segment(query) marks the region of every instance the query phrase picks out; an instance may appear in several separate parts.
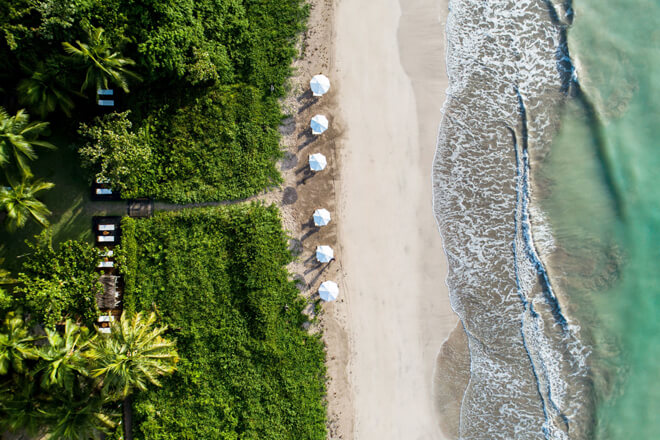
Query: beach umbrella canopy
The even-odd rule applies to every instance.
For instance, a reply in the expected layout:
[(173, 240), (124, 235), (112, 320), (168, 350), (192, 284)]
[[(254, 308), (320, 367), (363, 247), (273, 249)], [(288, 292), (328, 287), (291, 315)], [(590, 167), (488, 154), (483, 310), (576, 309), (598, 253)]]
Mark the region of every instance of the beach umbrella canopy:
[(324, 169), (326, 167), (327, 163), (326, 157), (322, 154), (321, 153), (317, 153), (309, 156), (309, 165), (311, 170), (314, 171), (320, 171)]
[(323, 226), (327, 225), (330, 221), (331, 220), (330, 213), (325, 209), (318, 209), (314, 212), (313, 216), (314, 222), (316, 226)]
[(328, 92), (330, 88), (330, 80), (324, 75), (320, 74), (313, 77), (310, 82), (310, 87), (312, 91), (314, 96), (321, 96)]
[(315, 115), (311, 120), (310, 125), (313, 134), (318, 135), (322, 133), (328, 129), (329, 123), (327, 118), (323, 115)]
[(322, 246), (317, 246), (316, 251), (316, 260), (322, 263), (327, 263), (331, 261), (334, 257), (334, 253), (333, 249), (329, 246), (325, 245), (320, 245)]
[(338, 286), (335, 282), (331, 281), (325, 281), (319, 286), (318, 292), (322, 300), (327, 301), (333, 301), (337, 299), (339, 291)]

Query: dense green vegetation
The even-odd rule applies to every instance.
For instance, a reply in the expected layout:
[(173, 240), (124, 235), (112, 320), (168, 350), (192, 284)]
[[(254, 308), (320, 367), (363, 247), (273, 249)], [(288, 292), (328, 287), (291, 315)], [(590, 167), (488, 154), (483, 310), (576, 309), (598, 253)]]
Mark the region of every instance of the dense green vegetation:
[(121, 255), (125, 280), (125, 308), (138, 311), (156, 307), (163, 320), (173, 329), (181, 358), (177, 374), (163, 381), (163, 387), (137, 395), (134, 407), (139, 425), (135, 438), (152, 439), (325, 439), (324, 381), (325, 377), (324, 352), (321, 339), (302, 330), (307, 318), (301, 313), (304, 303), (284, 267), (291, 259), (276, 207), (252, 204), (218, 208), (190, 210), (158, 214), (150, 219), (124, 219), (122, 226), (123, 234)]
[(28, 314), (33, 322), (53, 327), (71, 318), (88, 326), (93, 325), (100, 314), (96, 302), (96, 294), (102, 291), (95, 268), (100, 260), (99, 251), (88, 243), (70, 240), (60, 244), (56, 250), (53, 246), (51, 236), (45, 233), (40, 235), (35, 243), (29, 243), (30, 252), (23, 260), (22, 272), (18, 276), (18, 283), (12, 290), (12, 307), (18, 307)]
[(45, 335), (34, 332), (17, 312), (5, 313), (0, 326), (0, 431), (8, 430), (17, 433), (26, 433), (31, 436), (46, 434), (46, 439), (61, 440), (75, 440), (97, 438), (101, 432), (112, 433), (119, 420), (120, 402), (136, 390), (145, 390), (149, 384), (159, 385), (158, 377), (173, 373), (178, 357), (173, 342), (162, 337), (167, 328), (154, 326), (156, 318), (153, 313), (145, 319), (141, 314), (125, 316), (120, 325), (113, 325), (110, 335), (91, 334), (86, 327), (80, 327), (69, 319), (61, 331), (46, 326)]
[[(5, 105), (11, 112), (23, 105), (35, 114), (53, 121), (52, 128), (70, 138), (66, 145), (82, 145), (85, 141), (76, 134), (80, 122), (85, 123), (80, 132), (87, 141), (82, 158), (91, 171), (90, 177), (112, 176), (115, 188), (126, 190), (125, 197), (150, 196), (177, 202), (189, 202), (244, 198), (280, 181), (274, 162), (280, 155), (277, 128), (282, 116), (277, 100), (284, 92), (294, 51), (294, 39), (303, 28), (308, 9), (303, 0), (162, 0), (154, 1), (114, 0), (20, 0), (0, 3), (0, 23), (5, 37), (0, 39), (0, 54), (6, 66), (0, 74)], [(119, 112), (130, 110), (130, 126), (110, 123), (113, 117), (97, 119), (96, 92), (97, 87), (111, 87), (131, 93), (115, 95)], [(136, 147), (151, 158), (145, 167), (132, 162), (118, 171), (126, 158), (102, 158), (102, 154), (118, 152), (108, 147), (108, 136)]]
[(141, 314), (123, 315), (119, 325), (112, 325), (110, 334), (92, 334), (88, 331), (96, 322), (99, 313), (95, 295), (102, 290), (95, 267), (100, 259), (100, 251), (84, 241), (67, 241), (54, 248), (50, 234), (45, 230), (34, 243), (29, 243), (30, 252), (22, 258), (22, 270), (16, 279), (11, 278), (9, 272), (0, 270), (0, 281), (9, 283), (7, 291), (0, 291), (0, 324), (0, 431), (26, 432), (31, 435), (47, 433), (49, 439), (79, 439), (98, 438), (101, 432), (112, 433), (117, 426), (121, 405), (125, 413), (130, 404), (127, 400), (135, 391), (145, 391), (149, 385), (160, 385), (158, 377), (173, 373), (178, 359), (173, 341), (163, 338), (168, 327), (157, 327), (155, 313), (145, 317)]
[[(107, 431), (117, 440), (119, 413), (124, 410), (124, 430), (131, 430), (130, 408), (134, 405), (137, 439), (325, 439), (325, 353), (319, 336), (305, 332), (304, 304), (284, 267), (291, 259), (276, 207), (249, 205), (162, 214), (147, 220), (125, 219), (118, 261), (125, 283), (125, 314), (109, 335), (87, 331), (97, 322), (98, 250), (82, 240), (91, 240), (91, 214), (123, 214), (126, 208), (109, 202), (90, 207), (89, 182), (107, 178), (125, 199), (145, 196), (182, 203), (246, 198), (282, 181), (274, 163), (280, 155), (278, 125), (283, 117), (277, 101), (285, 92), (296, 37), (303, 28), (308, 11), (305, 0), (17, 0), (0, 2), (0, 171), (0, 218), (4, 216), (7, 228), (0, 231), (0, 260), (11, 271), (0, 270), (0, 430), (45, 434), (54, 439), (89, 439)], [(97, 88), (114, 88), (115, 106), (109, 110), (97, 106)], [(21, 244), (47, 226), (36, 244)], [(154, 311), (169, 328), (156, 326), (156, 316), (139, 314)], [(172, 347), (176, 338), (181, 360)], [(81, 166), (89, 171), (83, 182)]]

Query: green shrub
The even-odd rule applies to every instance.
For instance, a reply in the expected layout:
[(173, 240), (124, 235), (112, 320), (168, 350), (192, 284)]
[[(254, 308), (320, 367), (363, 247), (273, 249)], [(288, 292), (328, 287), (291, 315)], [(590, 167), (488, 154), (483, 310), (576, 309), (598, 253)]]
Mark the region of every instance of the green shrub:
[(283, 266), (291, 259), (277, 209), (256, 204), (225, 207), (160, 213), (150, 219), (123, 219), (123, 248), (119, 253), (126, 282), (125, 305), (130, 310), (149, 310), (155, 306), (164, 321), (174, 332), (181, 358), (177, 374), (165, 380), (163, 388), (142, 393), (135, 401), (136, 417), (139, 423), (136, 439), (297, 439), (321, 440), (326, 439), (324, 395), (325, 366), (323, 346), (319, 336), (308, 334), (302, 327), (307, 320), (301, 312), (305, 304)]
[(129, 112), (114, 113), (97, 118), (94, 125), (81, 124), (80, 133), (89, 141), (79, 149), (82, 165), (94, 173), (93, 178), (108, 180), (112, 183), (113, 187), (121, 192), (124, 197), (131, 198), (138, 196), (142, 190), (140, 186), (152, 169), (152, 152), (149, 143), (149, 133), (148, 126), (135, 132), (131, 130), (132, 124), (128, 119)]
[(19, 274), (19, 283), (12, 293), (15, 305), (19, 305), (37, 322), (51, 326), (62, 323), (69, 318), (91, 326), (100, 314), (96, 303), (96, 294), (103, 289), (98, 279), (98, 274), (95, 269), (100, 259), (98, 250), (86, 242), (70, 241), (61, 243), (56, 251), (52, 246), (50, 236), (45, 233), (40, 236), (36, 243), (30, 244), (31, 251), (23, 264), (23, 272)]

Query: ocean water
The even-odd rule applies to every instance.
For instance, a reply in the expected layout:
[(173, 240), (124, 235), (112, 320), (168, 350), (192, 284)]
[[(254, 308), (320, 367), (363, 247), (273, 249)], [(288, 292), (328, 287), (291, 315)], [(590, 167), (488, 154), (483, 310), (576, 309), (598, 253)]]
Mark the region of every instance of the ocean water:
[(561, 127), (546, 159), (538, 168), (539, 179), (548, 191), (541, 191), (538, 204), (547, 214), (556, 246), (548, 259), (555, 280), (572, 306), (571, 313), (589, 333), (588, 341), (593, 350), (590, 365), (595, 406), (594, 437), (600, 439), (660, 439), (660, 100), (660, 0), (574, 0), (575, 19), (568, 33), (568, 43), (582, 93), (569, 101), (562, 111)]
[(448, 282), (452, 306), (460, 318), (467, 337), (470, 360), (469, 380), (461, 403), (458, 437), (465, 439), (655, 438), (659, 432), (657, 424), (658, 378), (659, 294), (658, 274), (660, 222), (659, 156), (656, 152), (658, 106), (652, 102), (658, 90), (658, 2), (637, 0), (515, 1), (451, 0), (447, 28), (447, 65), (450, 82), (434, 165), (434, 207), (449, 262)]

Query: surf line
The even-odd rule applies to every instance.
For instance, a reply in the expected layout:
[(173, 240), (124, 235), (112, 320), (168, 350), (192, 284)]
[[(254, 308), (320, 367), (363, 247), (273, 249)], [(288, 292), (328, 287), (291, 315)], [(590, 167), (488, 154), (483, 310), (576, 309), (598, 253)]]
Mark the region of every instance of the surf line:
[[(517, 289), (523, 308), (520, 331), (523, 345), (528, 357), (533, 375), (535, 379), (545, 421), (543, 428), (544, 437), (549, 440), (556, 438), (566, 438), (565, 434), (569, 428), (569, 419), (561, 410), (552, 397), (552, 380), (541, 354), (532, 349), (525, 329), (531, 327), (532, 333), (539, 335), (543, 333), (539, 325), (541, 318), (535, 309), (533, 303), (529, 300), (521, 279), (519, 260), (521, 253), (532, 265), (540, 282), (545, 301), (550, 307), (553, 318), (560, 327), (563, 334), (570, 332), (567, 321), (562, 312), (561, 307), (554, 293), (546, 270), (536, 251), (531, 232), (531, 225), (529, 209), (530, 190), (529, 179), (529, 172), (530, 168), (527, 133), (527, 115), (523, 97), (518, 87), (514, 86), (518, 101), (522, 135), (520, 143), (514, 129), (507, 125), (513, 139), (516, 165), (516, 206), (514, 218), (514, 237), (512, 241), (512, 249), (514, 256), (514, 270)], [(552, 422), (558, 418), (562, 421), (563, 427), (558, 427)], [(523, 247), (523, 253), (519, 251), (518, 238), (522, 239)]]

